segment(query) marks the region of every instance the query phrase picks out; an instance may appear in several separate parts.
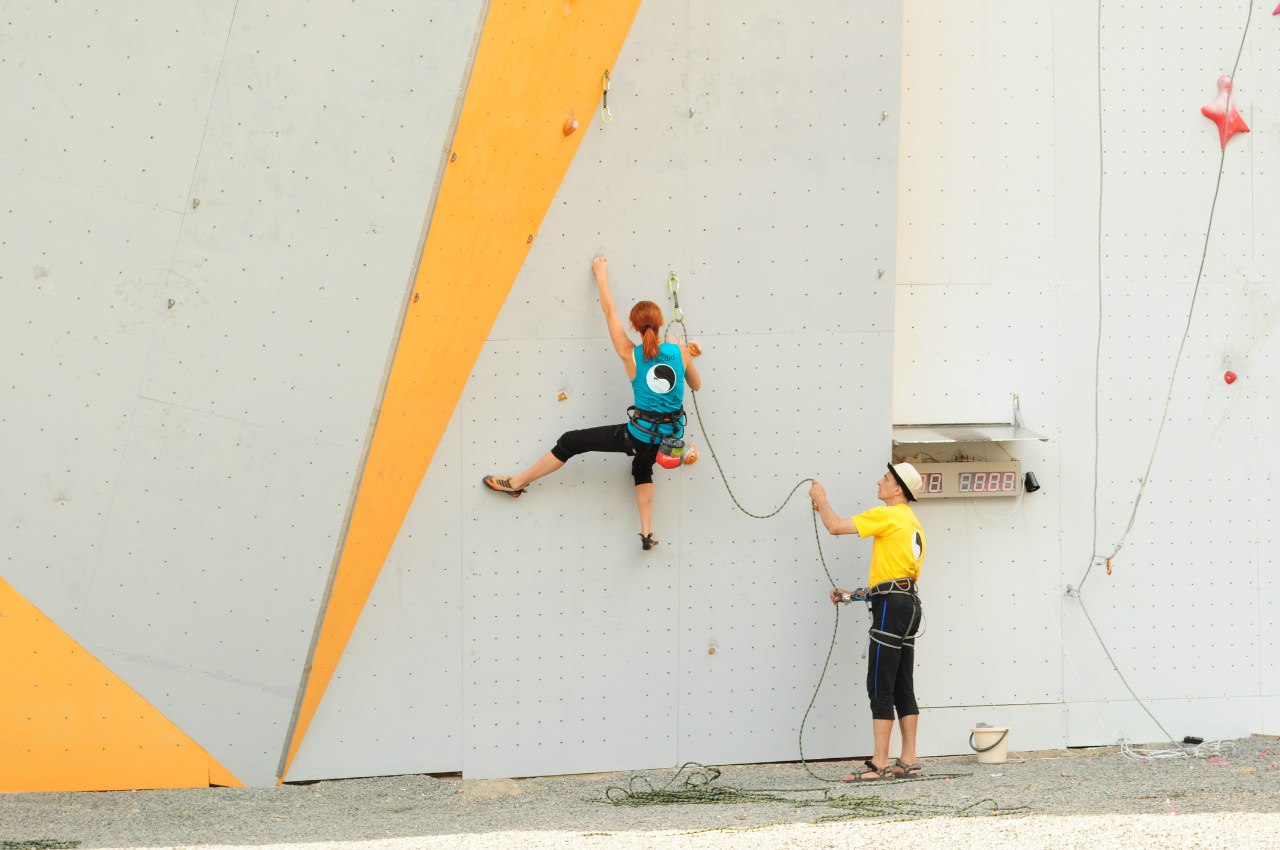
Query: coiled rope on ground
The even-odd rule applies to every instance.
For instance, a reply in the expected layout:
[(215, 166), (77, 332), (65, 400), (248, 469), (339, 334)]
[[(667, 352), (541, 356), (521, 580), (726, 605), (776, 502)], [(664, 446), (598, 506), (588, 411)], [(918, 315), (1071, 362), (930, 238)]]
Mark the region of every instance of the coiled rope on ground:
[[(617, 806), (638, 807), (657, 805), (696, 805), (750, 803), (784, 803), (799, 808), (821, 807), (835, 809), (838, 813), (822, 815), (814, 822), (831, 822), (858, 819), (913, 820), (935, 817), (965, 817), (1030, 813), (1030, 807), (1023, 806), (1003, 808), (990, 798), (963, 805), (933, 804), (914, 799), (894, 800), (879, 795), (835, 793), (830, 787), (786, 788), (749, 788), (717, 784), (723, 772), (716, 767), (690, 762), (685, 764), (663, 785), (656, 787), (644, 775), (634, 774), (625, 786), (608, 786), (599, 802), (607, 802)], [(934, 774), (928, 777), (894, 780), (888, 784), (965, 775), (961, 774)]]

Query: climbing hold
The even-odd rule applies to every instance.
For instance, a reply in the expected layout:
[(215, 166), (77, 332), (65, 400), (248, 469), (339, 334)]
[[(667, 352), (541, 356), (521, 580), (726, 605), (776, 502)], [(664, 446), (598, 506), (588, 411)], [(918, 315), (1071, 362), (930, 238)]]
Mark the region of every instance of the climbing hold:
[(686, 465), (692, 465), (697, 461), (698, 457), (697, 446), (690, 445), (685, 451), (684, 459), (683, 463)]
[(700, 356), (702, 352), (699, 346), (696, 342), (688, 342), (687, 347), (691, 356)]
[(563, 126), (562, 131), (564, 136), (569, 136), (579, 127), (575, 113), (571, 111)]
[(559, 391), (557, 398), (558, 401), (566, 401), (569, 397), (565, 391)]
[(1234, 383), (1237, 379), (1237, 375), (1232, 371), (1227, 371), (1224, 375), (1224, 381), (1229, 385)]
[(1220, 136), (1220, 144), (1223, 149), (1231, 137), (1237, 132), (1250, 132), (1249, 128), (1236, 108), (1232, 91), (1232, 78), (1224, 73), (1217, 81), (1219, 92), (1215, 101), (1202, 107), (1202, 114), (1214, 121), (1218, 125)]

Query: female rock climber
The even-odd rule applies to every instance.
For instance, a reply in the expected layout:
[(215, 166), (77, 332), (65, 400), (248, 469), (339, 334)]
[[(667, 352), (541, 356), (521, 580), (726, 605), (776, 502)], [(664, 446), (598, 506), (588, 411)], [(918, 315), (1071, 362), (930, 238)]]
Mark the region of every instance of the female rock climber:
[(640, 346), (630, 341), (616, 311), (607, 276), (607, 260), (604, 256), (594, 258), (592, 266), (598, 288), (600, 303), (615, 352), (622, 362), (633, 391), (634, 403), (627, 423), (565, 432), (548, 453), (522, 473), (503, 477), (488, 474), (481, 480), (490, 489), (518, 498), (531, 483), (561, 468), (572, 456), (586, 452), (620, 452), (631, 456), (642, 548), (649, 551), (659, 542), (652, 532), (653, 481), (652, 472), (663, 437), (681, 437), (685, 418), (683, 408), (685, 384), (697, 392), (701, 387), (701, 378), (684, 343), (661, 342), (662, 312), (656, 303), (641, 300), (632, 308), (629, 318), (632, 328), (642, 336)]

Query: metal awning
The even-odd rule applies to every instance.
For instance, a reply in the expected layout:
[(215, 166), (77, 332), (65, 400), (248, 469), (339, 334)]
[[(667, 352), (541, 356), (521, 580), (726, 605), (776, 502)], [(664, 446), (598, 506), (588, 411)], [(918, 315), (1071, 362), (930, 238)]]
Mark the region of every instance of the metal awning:
[(949, 424), (905, 424), (892, 426), (893, 446), (907, 444), (972, 443), (1034, 441), (1048, 441), (1049, 438), (1014, 423), (953, 423)]

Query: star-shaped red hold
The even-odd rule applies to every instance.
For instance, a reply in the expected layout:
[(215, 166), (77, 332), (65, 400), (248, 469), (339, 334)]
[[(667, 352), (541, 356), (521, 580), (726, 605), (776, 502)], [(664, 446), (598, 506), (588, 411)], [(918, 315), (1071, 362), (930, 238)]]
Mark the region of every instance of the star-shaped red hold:
[(1249, 132), (1249, 128), (1235, 106), (1232, 91), (1232, 81), (1230, 76), (1224, 74), (1217, 81), (1219, 92), (1215, 101), (1202, 107), (1202, 114), (1211, 119), (1218, 125), (1220, 136), (1220, 144), (1223, 149), (1234, 134), (1240, 132)]

